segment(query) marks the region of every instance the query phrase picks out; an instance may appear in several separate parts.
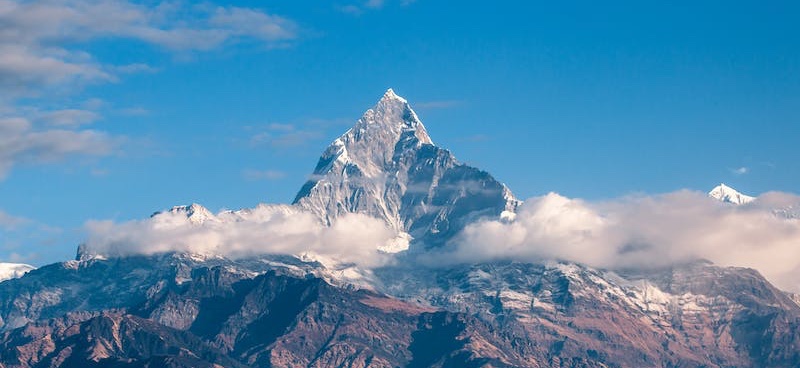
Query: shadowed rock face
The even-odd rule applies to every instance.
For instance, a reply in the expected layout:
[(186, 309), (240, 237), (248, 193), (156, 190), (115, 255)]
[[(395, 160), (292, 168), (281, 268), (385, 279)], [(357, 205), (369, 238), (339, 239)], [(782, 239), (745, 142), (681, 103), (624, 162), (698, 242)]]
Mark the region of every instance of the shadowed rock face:
[[(272, 271), (253, 278), (244, 277), (229, 266), (197, 267), (191, 271), (191, 279), (179, 284), (163, 278), (158, 291), (151, 290), (139, 302), (124, 308), (70, 313), (58, 318), (46, 319), (7, 331), (0, 337), (0, 362), (8, 367), (79, 366), (147, 366), (204, 367), (208, 366), (299, 367), (315, 366), (320, 367), (406, 366), (413, 361), (427, 361), (430, 348), (444, 355), (436, 360), (464, 362), (504, 361), (512, 365), (522, 364), (517, 355), (499, 352), (510, 348), (505, 341), (493, 335), (487, 324), (467, 316), (420, 306), (370, 292), (341, 289), (330, 285), (318, 278), (279, 275)], [(428, 338), (445, 333), (450, 339), (438, 349)], [(483, 351), (470, 351), (464, 347), (477, 340), (490, 348)], [(77, 273), (93, 273), (92, 267), (78, 268)]]

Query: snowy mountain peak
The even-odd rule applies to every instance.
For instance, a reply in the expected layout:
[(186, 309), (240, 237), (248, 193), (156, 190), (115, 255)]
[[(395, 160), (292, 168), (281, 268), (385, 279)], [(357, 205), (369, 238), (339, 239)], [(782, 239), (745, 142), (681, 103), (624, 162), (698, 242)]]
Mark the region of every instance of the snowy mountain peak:
[(194, 203), (190, 205), (173, 206), (169, 211), (169, 213), (176, 214), (184, 214), (191, 223), (197, 224), (201, 224), (207, 221), (215, 221), (216, 217), (213, 213), (206, 208), (198, 204)]
[(392, 88), (388, 88), (386, 92), (384, 94), (381, 100), (381, 101), (386, 100), (398, 100), (404, 103), (407, 103), (407, 100), (400, 96), (396, 94)]
[[(377, 104), (368, 110), (364, 114), (349, 131), (340, 137), (346, 141), (354, 142), (364, 140), (373, 142), (378, 141), (385, 143), (397, 142), (404, 138), (416, 138), (420, 144), (433, 144), (424, 126), (405, 98), (399, 96), (390, 88), (384, 94)], [(393, 148), (393, 145), (387, 148)]]
[(709, 197), (716, 199), (722, 202), (735, 204), (740, 205), (751, 202), (756, 199), (755, 197), (747, 196), (728, 186), (723, 183), (714, 188), (708, 193)]
[(347, 213), (363, 213), (383, 220), (392, 228), (400, 232), (408, 232), (413, 239), (426, 238), (427, 245), (443, 241), (457, 232), (468, 222), (484, 216), (499, 216), (503, 211), (514, 210), (518, 202), (506, 187), (484, 171), (459, 163), (450, 151), (435, 146), (421, 121), (406, 100), (388, 89), (376, 105), (366, 111), (353, 127), (331, 143), (321, 156), (311, 178), (297, 194), (294, 203), (316, 215), (324, 222), (330, 224), (338, 217)]

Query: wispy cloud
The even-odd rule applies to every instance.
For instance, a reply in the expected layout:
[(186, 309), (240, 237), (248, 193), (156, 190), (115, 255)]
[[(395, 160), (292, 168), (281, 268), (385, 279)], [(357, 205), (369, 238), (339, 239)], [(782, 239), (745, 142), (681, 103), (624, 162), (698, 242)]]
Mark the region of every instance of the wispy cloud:
[(12, 167), (19, 163), (31, 163), (56, 162), (77, 155), (102, 156), (110, 154), (122, 143), (123, 138), (112, 136), (106, 133), (90, 129), (38, 128), (27, 119), (20, 117), (6, 117), (0, 119), (0, 179), (4, 179)]
[(286, 177), (287, 174), (285, 172), (276, 170), (261, 170), (247, 169), (242, 173), (245, 179), (251, 180), (269, 180), (269, 181), (282, 179)]
[(16, 228), (22, 225), (30, 222), (28, 219), (11, 215), (1, 210), (0, 211), (0, 229), (11, 230)]
[[(356, 3), (354, 3), (341, 6), (337, 6), (338, 10), (344, 13), (354, 15), (360, 15), (364, 14), (367, 10), (376, 10), (384, 8), (387, 4), (392, 2), (391, 1), (381, 0), (366, 0)], [(417, 0), (401, 0), (397, 2), (402, 6), (407, 6), (413, 4)]]
[(152, 67), (142, 64), (106, 65), (97, 59), (82, 46), (94, 39), (134, 39), (175, 52), (208, 51), (229, 43), (247, 40), (254, 40), (270, 46), (282, 44), (297, 38), (298, 26), (289, 19), (254, 9), (228, 6), (198, 5), (180, 2), (167, 2), (154, 6), (123, 0), (98, 0), (35, 1), (0, 0), (0, 77), (0, 84), (7, 92), (34, 93), (41, 87), (79, 82), (114, 81), (117, 73), (152, 71)]
[[(3, 92), (0, 96), (0, 179), (4, 178), (12, 167), (19, 163), (53, 162), (78, 155), (102, 156), (111, 153), (122, 139), (101, 130), (81, 128), (103, 118), (98, 110), (106, 103), (98, 99), (89, 100), (81, 106), (61, 106), (57, 109), (44, 110), (38, 106), (47, 106), (48, 98), (78, 93), (86, 84), (116, 82), (125, 74), (157, 72), (158, 68), (143, 63), (111, 64), (98, 59), (91, 51), (91, 43), (96, 40), (112, 41), (135, 40), (172, 54), (182, 54), (210, 51), (231, 44), (248, 42), (271, 47), (284, 46), (298, 37), (299, 28), (292, 20), (252, 8), (174, 1), (152, 3), (123, 0), (46, 0), (42, 1), (0, 0), (0, 88)], [(276, 138), (273, 145), (289, 145), (304, 138), (301, 131)], [(125, 114), (144, 114), (146, 109), (136, 108), (119, 112)], [(27, 103), (38, 107), (33, 108), (20, 104), (24, 96)]]
[(385, 2), (384, 0), (367, 0), (364, 4), (365, 7), (372, 8), (382, 8)]
[(744, 175), (748, 173), (749, 173), (750, 169), (747, 167), (742, 166), (734, 169), (730, 169), (731, 173), (735, 175)]
[(150, 114), (150, 110), (147, 109), (142, 107), (126, 107), (128, 108), (124, 108), (117, 110), (118, 113), (125, 116), (145, 116), (149, 114)]
[(89, 124), (94, 122), (100, 118), (100, 115), (94, 111), (78, 109), (65, 109), (61, 110), (58, 110), (41, 113), (37, 116), (38, 120), (42, 121), (51, 126), (72, 127)]
[(278, 124), (274, 123), (268, 125), (264, 130), (254, 135), (250, 139), (251, 146), (265, 146), (273, 148), (291, 148), (305, 145), (313, 141), (323, 137), (323, 132), (321, 129), (299, 128), (292, 124)]

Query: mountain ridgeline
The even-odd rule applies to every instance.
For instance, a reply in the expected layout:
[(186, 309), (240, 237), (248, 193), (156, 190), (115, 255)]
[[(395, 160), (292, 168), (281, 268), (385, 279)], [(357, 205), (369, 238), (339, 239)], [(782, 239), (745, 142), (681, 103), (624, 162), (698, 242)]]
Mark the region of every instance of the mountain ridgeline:
[[(47, 265), (0, 283), (0, 367), (565, 367), (800, 367), (800, 307), (792, 296), (777, 289), (751, 268), (719, 267), (701, 260), (653, 270), (604, 270), (566, 261), (517, 262), (510, 260), (431, 267), (407, 261), (438, 250), (468, 224), (479, 219), (513, 220), (519, 204), (508, 188), (484, 171), (459, 163), (449, 151), (436, 146), (408, 102), (390, 90), (358, 122), (324, 151), (309, 181), (300, 190), (292, 205), (260, 205), (261, 210), (276, 216), (305, 213), (328, 226), (351, 212), (376, 217), (411, 240), (410, 247), (395, 247), (397, 261), (367, 271), (357, 284), (345, 276), (347, 269), (329, 269), (324, 263), (298, 255), (276, 254), (229, 258), (220, 255), (179, 252), (112, 256), (81, 246), (76, 260)], [(216, 215), (198, 205), (172, 207), (169, 216), (185, 216), (190, 226), (221, 226), (246, 220), (255, 210), (228, 211)], [(708, 195), (734, 204), (747, 203), (749, 198), (723, 185)]]

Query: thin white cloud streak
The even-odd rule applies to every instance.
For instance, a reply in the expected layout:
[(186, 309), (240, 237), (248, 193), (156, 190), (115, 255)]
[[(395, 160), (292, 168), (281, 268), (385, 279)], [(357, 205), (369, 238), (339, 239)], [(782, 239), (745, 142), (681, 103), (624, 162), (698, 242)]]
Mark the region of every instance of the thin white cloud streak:
[(256, 134), (250, 138), (250, 145), (255, 147), (260, 146), (266, 146), (275, 149), (293, 148), (306, 145), (311, 142), (320, 138), (323, 136), (322, 131), (317, 129), (298, 129), (295, 125), (289, 124), (284, 124), (272, 123), (267, 126), (265, 131)]
[(263, 170), (245, 169), (243, 173), (244, 178), (250, 180), (270, 180), (270, 181), (282, 179), (288, 175), (285, 172), (276, 170)]
[(749, 168), (747, 167), (740, 167), (738, 168), (729, 170), (732, 171), (730, 172), (736, 175), (743, 175), (748, 173), (749, 172)]
[(374, 8), (380, 8), (384, 6), (384, 0), (367, 0), (364, 5), (365, 7)]
[(706, 259), (720, 265), (750, 267), (758, 270), (779, 287), (800, 292), (800, 220), (785, 218), (779, 210), (800, 203), (800, 197), (783, 193), (769, 193), (761, 196), (752, 205), (736, 206), (713, 201), (700, 192), (681, 191), (663, 195), (648, 197), (631, 197), (603, 203), (592, 203), (576, 199), (569, 199), (554, 193), (527, 200), (521, 207), (514, 221), (481, 221), (468, 226), (451, 244), (455, 249), (436, 259), (460, 262), (477, 262), (501, 259), (511, 259), (523, 261), (540, 261), (546, 259), (558, 259), (577, 262), (600, 268), (654, 268), (697, 259)]
[(311, 214), (290, 209), (286, 206), (273, 206), (263, 205), (251, 210), (236, 212), (223, 212), (214, 219), (198, 222), (187, 217), (185, 213), (166, 212), (158, 214), (149, 219), (119, 223), (108, 221), (90, 221), (85, 225), (89, 235), (86, 244), (91, 251), (106, 255), (151, 254), (171, 251), (221, 255), (234, 258), (271, 254), (308, 255), (328, 265), (353, 264), (367, 268), (380, 266), (389, 260), (389, 256), (378, 251), (377, 246), (391, 243), (397, 235), (381, 221), (361, 214), (351, 214), (341, 217), (329, 227), (323, 225)]

